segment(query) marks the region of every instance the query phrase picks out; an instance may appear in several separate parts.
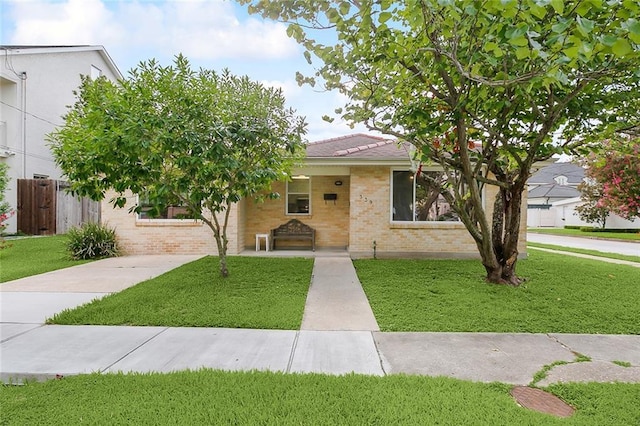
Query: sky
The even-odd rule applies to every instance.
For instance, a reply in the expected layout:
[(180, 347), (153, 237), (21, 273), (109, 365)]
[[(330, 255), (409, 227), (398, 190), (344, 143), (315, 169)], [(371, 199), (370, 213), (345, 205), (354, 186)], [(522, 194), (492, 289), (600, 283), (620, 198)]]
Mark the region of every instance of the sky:
[(179, 53), (185, 54), (194, 69), (201, 67), (220, 71), (227, 67), (235, 75), (245, 75), (268, 86), (281, 88), (289, 106), (305, 117), (308, 124), (306, 140), (314, 141), (367, 131), (361, 124), (353, 128), (338, 118), (332, 124), (322, 120), (322, 115), (332, 115), (336, 108), (344, 106), (346, 98), (337, 92), (326, 92), (306, 86), (299, 87), (295, 79), (296, 70), (311, 76), (315, 69), (304, 60), (303, 48), (287, 36), (285, 24), (262, 19), (259, 15), (248, 15), (246, 8), (230, 0), (0, 0), (1, 31), (0, 44), (9, 45), (103, 45), (124, 76), (141, 61), (153, 58), (168, 66)]

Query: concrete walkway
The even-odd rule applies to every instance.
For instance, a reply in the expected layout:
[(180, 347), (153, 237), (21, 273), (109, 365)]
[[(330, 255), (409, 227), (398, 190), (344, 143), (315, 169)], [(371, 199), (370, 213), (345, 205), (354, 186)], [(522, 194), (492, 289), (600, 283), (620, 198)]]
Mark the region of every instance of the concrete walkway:
[(347, 257), (319, 257), (314, 260), (312, 280), (307, 297), (301, 330), (355, 330), (378, 331), (379, 328), (368, 301), (360, 283), (351, 259)]
[(72, 308), (111, 293), (120, 291), (141, 282), (155, 277), (201, 257), (192, 255), (178, 256), (168, 256), (151, 255), (147, 256), (130, 256), (105, 259), (0, 284), (0, 323), (27, 323), (42, 324), (48, 318), (65, 309)]
[[(195, 258), (168, 256), (159, 257), (142, 256), (134, 258), (117, 258), (67, 269), (23, 280), (0, 285), (2, 311), (0, 329), (0, 379), (6, 382), (30, 378), (38, 379), (94, 372), (132, 371), (145, 372), (152, 371), (165, 372), (206, 367), (227, 370), (266, 370), (287, 372), (341, 374), (353, 372), (374, 375), (401, 373), (454, 377), (467, 380), (525, 385), (546, 365), (561, 360), (569, 363), (552, 368), (542, 384), (570, 381), (623, 381), (640, 383), (640, 336), (598, 335), (478, 333), (387, 333), (376, 331), (375, 319), (361, 319), (356, 311), (369, 315), (348, 260), (339, 261), (329, 258), (315, 263), (313, 280), (302, 330), (251, 330), (247, 329), (41, 325), (50, 311), (80, 303), (84, 297), (99, 297), (133, 281), (149, 278)], [(578, 353), (590, 357), (592, 362), (574, 362)], [(321, 315), (332, 315), (336, 321), (324, 322)], [(354, 298), (331, 296), (332, 292), (349, 294)], [(617, 365), (613, 361), (629, 362), (630, 368)], [(313, 330), (309, 328), (326, 328), (331, 330)]]

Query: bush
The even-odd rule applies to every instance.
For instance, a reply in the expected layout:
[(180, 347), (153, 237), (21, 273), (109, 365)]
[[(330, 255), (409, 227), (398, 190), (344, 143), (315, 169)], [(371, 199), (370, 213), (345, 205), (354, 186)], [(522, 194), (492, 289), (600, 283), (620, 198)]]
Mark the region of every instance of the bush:
[(68, 238), (67, 246), (72, 258), (76, 260), (85, 259), (92, 259), (118, 256), (118, 245), (115, 230), (103, 225), (96, 223), (87, 223), (78, 228), (71, 228), (67, 234)]
[(611, 233), (628, 233), (633, 234), (640, 233), (640, 229), (629, 228), (631, 229), (622, 228), (618, 229), (612, 228), (611, 229), (607, 228), (596, 228), (592, 230), (592, 232)]

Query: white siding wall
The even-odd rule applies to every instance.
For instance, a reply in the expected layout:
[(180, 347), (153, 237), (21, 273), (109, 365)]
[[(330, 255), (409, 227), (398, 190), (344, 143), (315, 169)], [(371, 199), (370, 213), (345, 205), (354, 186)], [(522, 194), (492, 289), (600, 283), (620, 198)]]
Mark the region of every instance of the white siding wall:
[[(0, 63), (0, 86), (2, 98), (0, 121), (4, 122), (6, 139), (0, 143), (0, 155), (0, 161), (9, 163), (11, 181), (5, 197), (15, 211), (17, 194), (17, 179), (43, 175), (53, 179), (63, 179), (62, 173), (56, 166), (46, 142), (46, 135), (63, 123), (62, 116), (67, 112), (67, 106), (74, 103), (73, 91), (80, 85), (80, 75), (91, 75), (92, 65), (101, 70), (103, 75), (112, 80), (116, 80), (120, 76), (103, 57), (96, 47), (84, 47), (82, 48), (49, 48), (9, 50)], [(9, 227), (5, 232), (15, 232), (17, 223), (15, 215), (8, 223)], [(5, 150), (12, 154), (4, 154)]]
[[(574, 226), (600, 226), (597, 224), (591, 224), (581, 220), (575, 210), (576, 207), (582, 203), (578, 197), (577, 199), (569, 200), (562, 202), (554, 203), (550, 210), (555, 214), (555, 227)], [(638, 219), (630, 221), (616, 215), (610, 215), (606, 222), (606, 228), (613, 229), (640, 229), (640, 220)]]

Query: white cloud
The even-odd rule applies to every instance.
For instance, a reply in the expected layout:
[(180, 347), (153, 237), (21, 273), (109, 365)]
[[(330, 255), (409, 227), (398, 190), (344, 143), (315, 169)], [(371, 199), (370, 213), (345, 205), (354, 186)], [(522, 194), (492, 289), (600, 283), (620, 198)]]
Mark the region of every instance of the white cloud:
[(233, 3), (220, 0), (205, 0), (153, 2), (128, 2), (109, 3), (105, 0), (67, 0), (53, 3), (44, 1), (16, 2), (12, 3), (16, 31), (11, 38), (12, 44), (101, 44), (114, 51), (144, 48), (150, 58), (160, 53), (169, 57), (181, 52), (193, 60), (283, 58), (299, 54), (299, 46), (286, 36), (286, 29), (283, 24), (247, 18), (242, 22), (237, 19)]
[(38, 44), (49, 45), (72, 44), (106, 44), (116, 42), (122, 38), (120, 34), (122, 30), (114, 16), (100, 0), (69, 0), (63, 3), (31, 2), (20, 2), (14, 3), (13, 16), (15, 24), (15, 31), (11, 39), (12, 44)]
[(270, 87), (281, 88), (289, 106), (293, 107), (299, 115), (305, 116), (309, 124), (307, 138), (312, 141), (337, 137), (367, 130), (361, 125), (351, 128), (337, 117), (332, 124), (322, 120), (323, 115), (333, 116), (336, 108), (344, 106), (348, 98), (336, 92), (320, 92), (308, 86), (299, 87), (293, 78), (296, 69), (313, 73), (302, 57), (302, 48), (286, 36), (285, 25), (249, 16), (232, 1), (214, 0), (122, 0), (35, 0), (21, 1), (1, 0), (3, 9), (3, 37), (7, 44), (94, 44), (103, 45), (124, 73), (140, 61), (155, 58), (165, 65), (175, 54), (182, 53), (191, 61), (192, 66), (218, 69), (228, 66), (234, 73), (246, 74)]
[(283, 95), (288, 102), (294, 99), (299, 97), (303, 93), (303, 89), (299, 86), (297, 82), (292, 80), (283, 81), (275, 80), (261, 80), (260, 83), (266, 87), (281, 89)]
[[(308, 123), (307, 131), (307, 136), (310, 141), (324, 140), (356, 133), (367, 133), (380, 136), (379, 132), (371, 132), (362, 124), (355, 124), (353, 127), (334, 113), (335, 109), (344, 107), (348, 100), (348, 97), (338, 92), (333, 92), (317, 93), (307, 86), (304, 86), (308, 92), (306, 97), (301, 97), (293, 106), (297, 109), (299, 114), (305, 116)], [(330, 123), (321, 118), (326, 115), (335, 119)], [(303, 99), (307, 99), (306, 103)]]

